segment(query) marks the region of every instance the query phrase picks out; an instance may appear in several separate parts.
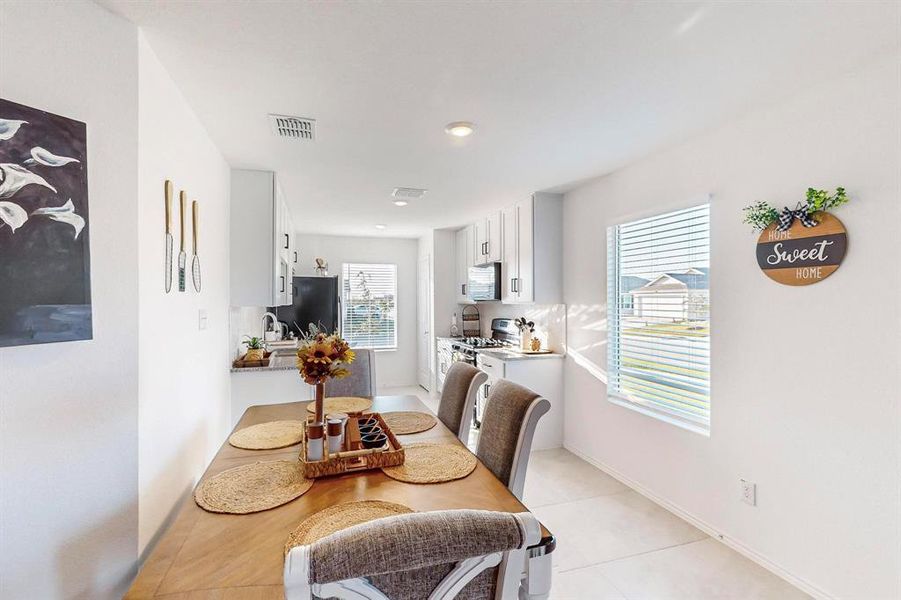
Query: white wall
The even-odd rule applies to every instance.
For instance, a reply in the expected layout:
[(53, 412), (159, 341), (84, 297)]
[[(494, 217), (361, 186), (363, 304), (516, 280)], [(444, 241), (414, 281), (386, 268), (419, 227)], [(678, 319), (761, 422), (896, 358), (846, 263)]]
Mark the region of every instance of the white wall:
[(398, 287), (398, 350), (376, 351), (377, 383), (379, 387), (415, 385), (417, 368), (416, 323), (417, 239), (323, 236), (298, 233), (298, 263), (297, 276), (315, 275), (313, 258), (322, 257), (328, 261), (330, 275), (341, 275), (342, 263), (351, 262), (374, 263), (392, 263), (397, 265)]
[[(229, 428), (229, 395), (228, 306), (229, 302), (228, 227), (230, 169), (141, 33), (138, 40), (140, 70), (139, 81), (139, 201), (140, 205), (139, 252), (140, 276), (139, 399), (139, 551), (143, 553), (156, 535), (162, 531), (179, 500), (189, 492), (221, 444)], [(164, 203), (163, 186), (166, 179), (174, 181), (173, 234), (176, 257), (179, 246), (178, 192), (183, 188), (187, 193), (185, 244), (188, 257), (187, 292), (177, 292), (177, 272), (173, 272), (173, 290), (167, 295), (164, 289)], [(194, 291), (191, 281), (191, 201), (199, 202), (198, 254), (201, 260), (202, 282), (201, 294)], [(207, 322), (205, 330), (199, 330), (199, 313), (206, 310)]]
[[(650, 493), (819, 595), (847, 598), (901, 598), (899, 462), (899, 310), (898, 227), (901, 203), (901, 60), (897, 54), (865, 69), (811, 90), (802, 97), (733, 122), (701, 138), (653, 156), (567, 193), (565, 203), (564, 281), (568, 313), (566, 375), (566, 445)], [(606, 402), (605, 229), (618, 222), (684, 206), (712, 192), (712, 425), (708, 438)], [(849, 231), (850, 247), (842, 267), (826, 281), (807, 287), (786, 287), (770, 281), (759, 271), (754, 256), (755, 235), (742, 222), (741, 208), (759, 199), (792, 206), (810, 186), (825, 188), (846, 187), (853, 201), (836, 212)], [(758, 507), (739, 502), (739, 477), (758, 483)]]
[(0, 97), (87, 122), (93, 340), (0, 349), (0, 595), (3, 599), (120, 598), (133, 576), (137, 556), (138, 482), (138, 288), (137, 123), (138, 63), (135, 27), (92, 3), (76, 0), (60, 3), (0, 2)]

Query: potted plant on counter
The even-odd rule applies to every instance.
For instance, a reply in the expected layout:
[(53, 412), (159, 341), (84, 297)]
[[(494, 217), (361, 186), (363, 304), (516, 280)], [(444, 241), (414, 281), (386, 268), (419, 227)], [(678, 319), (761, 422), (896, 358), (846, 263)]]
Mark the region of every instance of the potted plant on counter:
[(245, 336), (246, 340), (242, 343), (247, 346), (247, 352), (244, 358), (245, 361), (261, 361), (265, 358), (264, 343), (262, 339), (257, 337)]
[(328, 334), (320, 331), (315, 327), (311, 325), (310, 332), (304, 335), (297, 351), (297, 367), (305, 382), (315, 386), (315, 423), (324, 423), (323, 406), (325, 381), (334, 378), (343, 378), (351, 373), (345, 366), (353, 362), (355, 355), (347, 342), (336, 333)]

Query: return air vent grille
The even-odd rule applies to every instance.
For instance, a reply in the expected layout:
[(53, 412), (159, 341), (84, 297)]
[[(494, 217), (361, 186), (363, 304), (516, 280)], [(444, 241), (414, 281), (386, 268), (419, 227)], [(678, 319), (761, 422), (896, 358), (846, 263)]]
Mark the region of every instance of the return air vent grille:
[(392, 196), (397, 199), (406, 200), (414, 200), (422, 198), (428, 190), (418, 188), (398, 187), (392, 192)]
[(305, 118), (290, 116), (270, 114), (270, 121), (273, 133), (278, 137), (307, 141), (315, 141), (315, 120)]

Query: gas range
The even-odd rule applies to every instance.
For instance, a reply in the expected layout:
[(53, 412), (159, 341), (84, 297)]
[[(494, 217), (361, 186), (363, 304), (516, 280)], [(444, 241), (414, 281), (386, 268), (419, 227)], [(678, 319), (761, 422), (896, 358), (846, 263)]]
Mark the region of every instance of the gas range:
[(492, 322), (492, 337), (465, 337), (455, 341), (452, 345), (453, 350), (458, 354), (457, 360), (464, 360), (474, 365), (476, 361), (476, 355), (479, 350), (509, 348), (519, 341), (518, 331), (512, 324), (512, 319), (494, 318)]

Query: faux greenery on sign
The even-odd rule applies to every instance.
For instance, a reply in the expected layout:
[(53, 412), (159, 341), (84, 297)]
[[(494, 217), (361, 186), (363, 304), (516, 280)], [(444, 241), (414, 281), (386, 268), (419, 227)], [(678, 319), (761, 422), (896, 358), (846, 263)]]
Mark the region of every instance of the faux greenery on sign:
[[(794, 210), (804, 210), (808, 216), (819, 211), (827, 211), (847, 203), (849, 200), (843, 187), (838, 187), (833, 195), (825, 190), (817, 190), (809, 187), (806, 194), (806, 202)], [(764, 200), (743, 208), (744, 215), (743, 222), (751, 225), (756, 231), (762, 231), (772, 224), (778, 221), (780, 213), (774, 206)], [(791, 209), (784, 208), (783, 212)]]
[(763, 230), (778, 219), (778, 212), (776, 208), (764, 201), (760, 201), (744, 208), (744, 217), (743, 222), (753, 226), (755, 230), (759, 231)]

